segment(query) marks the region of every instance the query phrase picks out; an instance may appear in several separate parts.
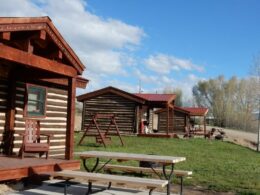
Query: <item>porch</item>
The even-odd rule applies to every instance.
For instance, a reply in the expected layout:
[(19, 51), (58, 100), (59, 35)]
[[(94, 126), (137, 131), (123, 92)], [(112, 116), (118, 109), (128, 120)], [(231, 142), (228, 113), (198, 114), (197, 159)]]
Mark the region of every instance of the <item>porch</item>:
[(36, 174), (42, 174), (61, 170), (75, 170), (80, 169), (80, 161), (76, 160), (67, 160), (55, 158), (51, 158), (47, 159), (43, 158), (27, 157), (22, 159), (16, 156), (9, 157), (5, 156), (0, 156), (0, 181), (13, 180), (20, 179), (32, 176)]

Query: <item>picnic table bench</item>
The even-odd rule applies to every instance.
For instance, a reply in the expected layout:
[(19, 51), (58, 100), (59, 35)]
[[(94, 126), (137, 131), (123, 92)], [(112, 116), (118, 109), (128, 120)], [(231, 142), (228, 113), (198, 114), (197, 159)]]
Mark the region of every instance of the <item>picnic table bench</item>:
[(166, 180), (154, 179), (145, 178), (141, 178), (125, 176), (114, 175), (97, 173), (84, 172), (80, 171), (65, 170), (63, 171), (55, 172), (51, 175), (54, 177), (61, 177), (65, 178), (66, 182), (64, 184), (64, 194), (66, 195), (67, 193), (67, 182), (71, 179), (83, 179), (88, 181), (88, 188), (87, 195), (92, 193), (92, 183), (95, 182), (106, 182), (108, 183), (108, 187), (102, 190), (110, 189), (110, 188), (112, 184), (134, 186), (145, 187), (150, 190), (149, 191), (149, 195), (151, 195), (153, 190), (157, 188), (162, 188), (168, 185), (168, 181)]
[[(105, 164), (107, 165), (102, 164), (100, 165), (105, 167), (103, 169), (106, 171), (121, 171), (126, 172), (143, 173), (155, 174), (160, 178), (161, 178), (162, 170), (161, 168), (145, 167), (127, 166), (123, 165)], [(180, 187), (180, 194), (182, 195), (183, 191), (183, 178), (192, 175), (192, 171), (178, 170), (174, 170), (173, 172), (176, 177), (180, 178), (181, 182)], [(169, 174), (171, 170), (167, 169), (165, 169), (166, 173), (168, 173)]]

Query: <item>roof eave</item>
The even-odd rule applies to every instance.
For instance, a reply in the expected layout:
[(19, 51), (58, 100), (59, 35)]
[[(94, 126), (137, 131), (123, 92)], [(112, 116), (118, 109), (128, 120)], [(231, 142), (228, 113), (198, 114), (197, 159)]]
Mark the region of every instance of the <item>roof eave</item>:
[[(74, 60), (75, 60), (76, 64), (75, 63), (71, 63), (75, 66), (73, 66), (77, 71), (78, 74), (81, 75), (85, 69), (85, 67), (78, 57), (63, 37), (59, 32), (52, 22), (52, 20), (47, 16), (43, 16), (45, 17), (0, 17), (0, 24), (4, 25), (11, 24), (26, 24), (31, 23), (35, 24), (40, 23), (46, 23), (48, 26), (59, 39), (59, 40), (68, 51)], [(0, 30), (1, 32), (1, 27)]]

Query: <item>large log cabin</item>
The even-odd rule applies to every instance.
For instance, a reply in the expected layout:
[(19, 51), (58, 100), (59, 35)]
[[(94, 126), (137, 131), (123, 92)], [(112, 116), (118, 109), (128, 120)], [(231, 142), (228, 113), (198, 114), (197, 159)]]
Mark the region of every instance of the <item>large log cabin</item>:
[(73, 152), (75, 99), (76, 87), (85, 88), (88, 81), (80, 76), (85, 68), (82, 63), (74, 52), (55, 27), (49, 17), (21, 18), (8, 18), (4, 17), (0, 19), (0, 135), (1, 153), (8, 155), (17, 154), (22, 143), (22, 139), (20, 135), (25, 129), (25, 120), (29, 118), (40, 120), (41, 127), (40, 131), (52, 134), (50, 146), (50, 156), (55, 157), (62, 157), (66, 159), (73, 159)]

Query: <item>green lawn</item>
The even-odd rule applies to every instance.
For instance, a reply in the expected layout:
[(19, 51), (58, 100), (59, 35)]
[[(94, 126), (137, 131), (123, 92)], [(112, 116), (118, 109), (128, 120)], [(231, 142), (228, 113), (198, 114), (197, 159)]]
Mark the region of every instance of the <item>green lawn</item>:
[[(175, 167), (178, 169), (194, 171), (191, 179), (185, 179), (185, 185), (203, 186), (204, 188), (216, 191), (234, 191), (238, 193), (249, 194), (260, 194), (260, 153), (251, 150), (231, 143), (212, 140), (211, 141), (203, 139), (174, 139), (152, 138), (128, 137), (122, 137), (125, 143), (125, 147), (121, 147), (118, 137), (113, 137), (113, 144), (105, 148), (95, 143), (94, 138), (85, 138), (84, 146), (76, 146), (75, 151), (97, 150), (136, 153), (152, 154), (176, 156), (182, 156), (186, 157), (186, 162), (177, 163)], [(75, 134), (77, 143), (82, 134)], [(135, 162), (127, 162), (131, 164)]]

